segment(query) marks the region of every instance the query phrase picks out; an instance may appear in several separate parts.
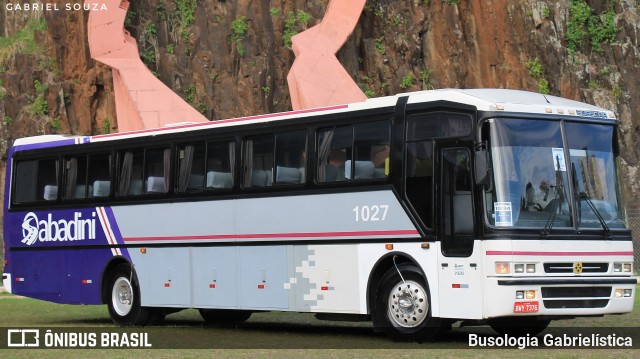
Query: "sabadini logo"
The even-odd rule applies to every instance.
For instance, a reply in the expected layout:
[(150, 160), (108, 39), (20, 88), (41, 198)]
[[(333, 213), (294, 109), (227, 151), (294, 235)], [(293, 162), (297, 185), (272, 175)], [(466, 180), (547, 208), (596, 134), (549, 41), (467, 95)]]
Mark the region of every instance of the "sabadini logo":
[(25, 217), (22, 224), (22, 230), (23, 238), (22, 242), (30, 246), (35, 243), (38, 238), (38, 227), (37, 229), (38, 219), (34, 213), (30, 212)]
[(59, 241), (78, 241), (87, 239), (92, 240), (96, 238), (95, 212), (91, 213), (92, 218), (83, 220), (81, 212), (75, 212), (71, 220), (62, 219), (54, 221), (51, 213), (47, 214), (47, 220), (40, 220), (35, 213), (30, 212), (25, 215), (22, 225), (22, 232), (23, 238), (21, 242), (29, 246), (33, 245), (38, 241), (42, 242)]

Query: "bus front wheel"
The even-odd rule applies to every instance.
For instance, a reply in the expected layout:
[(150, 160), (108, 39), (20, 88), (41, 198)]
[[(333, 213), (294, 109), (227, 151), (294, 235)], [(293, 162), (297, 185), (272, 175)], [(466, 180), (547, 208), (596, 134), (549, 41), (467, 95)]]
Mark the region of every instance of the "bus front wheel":
[(154, 308), (142, 307), (140, 304), (140, 294), (135, 273), (130, 265), (122, 263), (116, 266), (111, 275), (109, 284), (110, 292), (108, 303), (109, 313), (113, 322), (118, 325), (123, 326), (143, 326), (149, 324), (156, 324), (160, 319), (161, 313)]
[(395, 340), (410, 340), (423, 341), (431, 339), (437, 334), (440, 328), (439, 318), (432, 317), (430, 297), (428, 286), (419, 269), (412, 265), (402, 264), (388, 270), (382, 277), (377, 288), (374, 315), (374, 326), (379, 327), (391, 338)]

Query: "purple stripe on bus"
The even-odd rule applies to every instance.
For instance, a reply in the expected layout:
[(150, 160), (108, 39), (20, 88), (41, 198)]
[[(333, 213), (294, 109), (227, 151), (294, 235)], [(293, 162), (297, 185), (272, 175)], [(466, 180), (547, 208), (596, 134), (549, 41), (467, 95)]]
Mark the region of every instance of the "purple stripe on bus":
[[(123, 238), (111, 207), (103, 207), (106, 214), (113, 234), (115, 238), (115, 241), (119, 244), (124, 244)], [(120, 249), (124, 257), (132, 261), (127, 248), (120, 247)]]
[(69, 145), (73, 145), (76, 143), (76, 139), (69, 139), (67, 140), (62, 140), (42, 143), (28, 144), (15, 146), (16, 151), (31, 150), (47, 148), (57, 147)]

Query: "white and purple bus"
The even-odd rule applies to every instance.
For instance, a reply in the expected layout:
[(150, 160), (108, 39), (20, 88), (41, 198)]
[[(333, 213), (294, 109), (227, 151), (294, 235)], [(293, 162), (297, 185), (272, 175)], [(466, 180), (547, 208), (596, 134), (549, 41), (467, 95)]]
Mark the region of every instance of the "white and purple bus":
[(361, 103), (123, 133), (86, 137), (42, 136), (16, 140), (8, 155), (4, 211), (4, 286), (9, 292), (60, 304), (107, 304), (111, 318), (119, 325), (157, 325), (166, 314), (185, 308), (198, 308), (206, 322), (244, 321), (255, 311), (313, 312), (323, 319), (372, 320), (374, 328), (398, 339), (424, 339), (457, 321), (486, 322), (502, 333), (538, 333), (554, 319), (625, 313), (632, 311), (636, 285), (631, 234), (626, 226), (616, 172), (618, 124), (613, 113), (590, 105), (542, 94), (508, 90), (434, 90), (373, 99)]

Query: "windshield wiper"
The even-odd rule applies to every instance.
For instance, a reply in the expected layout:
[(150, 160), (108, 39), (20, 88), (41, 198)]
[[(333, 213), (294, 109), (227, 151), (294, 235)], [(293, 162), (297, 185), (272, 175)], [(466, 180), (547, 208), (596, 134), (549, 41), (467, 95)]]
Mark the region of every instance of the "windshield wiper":
[(554, 189), (554, 199), (552, 199), (548, 206), (553, 202), (553, 207), (551, 213), (547, 219), (544, 228), (541, 233), (541, 239), (545, 239), (550, 233), (552, 229), (557, 214), (561, 207), (562, 203), (559, 203), (558, 197), (557, 186), (551, 185), (549, 186)]
[(595, 214), (603, 229), (604, 234), (608, 240), (612, 238), (612, 234), (604, 219), (601, 214), (597, 209), (589, 196), (586, 192), (580, 192), (578, 195), (578, 201), (584, 199), (593, 212)]

